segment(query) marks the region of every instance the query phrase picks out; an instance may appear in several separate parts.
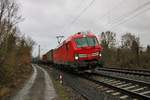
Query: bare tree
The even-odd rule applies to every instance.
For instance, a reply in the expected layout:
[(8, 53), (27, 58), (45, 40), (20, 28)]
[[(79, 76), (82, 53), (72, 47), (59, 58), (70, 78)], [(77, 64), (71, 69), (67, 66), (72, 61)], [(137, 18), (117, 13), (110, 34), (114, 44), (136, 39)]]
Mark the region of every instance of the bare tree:
[(149, 53), (150, 53), (150, 45), (147, 45), (146, 52)]
[(132, 51), (134, 56), (135, 62), (138, 66), (140, 66), (139, 53), (139, 43), (137, 41), (133, 40), (131, 48)]
[(102, 32), (101, 37), (101, 44), (102, 44), (104, 48), (110, 48), (115, 46), (116, 38), (116, 34), (112, 32), (108, 31), (104, 32)]
[(21, 16), (18, 13), (19, 8), (15, 0), (0, 0), (0, 81), (0, 86), (4, 86), (4, 88), (7, 83), (11, 83), (14, 84), (17, 79), (22, 76), (25, 75), (26, 72), (31, 72), (28, 70), (32, 67), (30, 67), (32, 54), (32, 48), (34, 44), (33, 40), (30, 38), (26, 38), (22, 36), (20, 36), (21, 32), (20, 33), (19, 29), (16, 24), (22, 20)]
[(126, 61), (127, 62), (131, 65), (131, 63), (133, 67), (133, 65), (138, 67), (139, 65), (140, 67), (140, 55), (139, 50), (140, 52), (139, 48), (140, 50), (140, 41), (139, 37), (137, 37), (134, 35), (130, 33), (126, 33), (126, 34), (122, 36), (122, 48), (126, 49), (128, 53), (125, 55)]
[(2, 43), (4, 35), (6, 35), (13, 32), (16, 27), (16, 24), (22, 19), (20, 15), (18, 15), (18, 10), (19, 8), (16, 2), (14, 1), (16, 0), (0, 0), (0, 44)]
[(134, 41), (138, 43), (139, 46), (140, 42), (139, 44), (139, 38), (134, 35), (133, 35), (130, 33), (126, 33), (126, 34), (122, 36), (122, 48), (130, 48), (131, 49), (133, 43), (132, 42)]

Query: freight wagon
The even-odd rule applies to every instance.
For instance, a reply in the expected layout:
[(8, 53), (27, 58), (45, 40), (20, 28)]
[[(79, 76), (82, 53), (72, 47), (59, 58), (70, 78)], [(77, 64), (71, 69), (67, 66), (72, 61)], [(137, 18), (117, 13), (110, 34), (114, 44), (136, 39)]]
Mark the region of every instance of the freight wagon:
[(42, 56), (42, 62), (46, 64), (53, 64), (53, 49), (49, 50), (48, 52)]

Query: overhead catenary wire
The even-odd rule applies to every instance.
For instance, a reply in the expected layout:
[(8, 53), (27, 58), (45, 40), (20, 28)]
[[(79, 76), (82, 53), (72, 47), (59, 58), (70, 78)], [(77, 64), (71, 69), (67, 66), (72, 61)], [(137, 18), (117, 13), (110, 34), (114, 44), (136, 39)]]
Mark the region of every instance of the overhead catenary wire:
[[(80, 20), (79, 19), (82, 15), (82, 14), (88, 10), (88, 8), (90, 8), (93, 4), (95, 1), (96, 0), (92, 0), (89, 4), (89, 5), (84, 8), (73, 20), (74, 21), (70, 21), (72, 22), (68, 24), (68, 27), (66, 26), (64, 26), (62, 34), (63, 33), (64, 33), (66, 29), (67, 29), (70, 27), (70, 29), (72, 25), (76, 22), (78, 21), (76, 20)], [(106, 13), (102, 15), (99, 19), (103, 19), (103, 17), (108, 16), (106, 17), (110, 16), (108, 14), (114, 9), (118, 7), (118, 5), (122, 4), (124, 1), (125, 0), (120, 1), (119, 3)], [(66, 27), (67, 27), (67, 28), (66, 28)]]
[(112, 9), (108, 11), (104, 14), (99, 17), (99, 20), (103, 19), (105, 16), (108, 17), (112, 10), (116, 9), (119, 5), (123, 3), (125, 0), (123, 0), (121, 1), (112, 8), (110, 8)]
[[(112, 27), (116, 26), (117, 23), (119, 23), (119, 26), (121, 22), (122, 24), (122, 21), (126, 20), (127, 22), (127, 18), (131, 16), (146, 6), (148, 6), (150, 3), (150, 1), (149, 1), (147, 2), (146, 2), (143, 4), (139, 6), (133, 10), (130, 11), (130, 12), (120, 16), (114, 19), (116, 20), (112, 21), (114, 22), (109, 24), (112, 25), (109, 27), (114, 28)], [(90, 8), (92, 6), (95, 1), (96, 0), (92, 0), (88, 5), (88, 6), (85, 7), (73, 20), (73, 22), (72, 20), (70, 24), (69, 22), (67, 29), (69, 29), (73, 24), (77, 22), (78, 19), (79, 21), (79, 19), (83, 14), (83, 13), (87, 11), (89, 7)], [(117, 6), (115, 6), (110, 10), (99, 18), (101, 19), (105, 16), (109, 16), (107, 15), (114, 9), (118, 7), (118, 4), (119, 5), (125, 1), (123, 0), (121, 2), (117, 4)], [(64, 33), (66, 28), (66, 26), (63, 31)]]
[[(117, 23), (121, 23), (123, 21), (127, 19), (129, 17), (134, 15), (132, 14), (135, 14), (142, 9), (143, 9), (149, 5), (150, 5), (150, 1), (146, 2), (143, 4), (139, 6), (133, 10), (128, 13), (125, 14), (116, 18), (118, 20), (116, 20), (111, 24), (110, 28), (111, 28), (117, 25), (118, 27)], [(119, 24), (119, 25), (120, 25), (121, 24)]]
[[(85, 12), (93, 5), (96, 0), (93, 0), (84, 8), (83, 9), (71, 22), (70, 24), (69, 22), (67, 29), (73, 25), (84, 13)], [(66, 29), (66, 25), (63, 30), (63, 34), (64, 33)]]
[(87, 11), (88, 7), (89, 9), (95, 1), (96, 0), (92, 0), (89, 4), (89, 5), (84, 8), (77, 16), (71, 23), (72, 24), (73, 24), (81, 17), (83, 13)]
[[(68, 23), (66, 23), (62, 26), (61, 31), (63, 34), (65, 30), (68, 25)], [(81, 4), (85, 1), (83, 0), (81, 0), (77, 6), (74, 8), (80, 8)], [(71, 12), (74, 12), (78, 9), (76, 9)], [(71, 22), (70, 21), (70, 23), (71, 23)]]
[[(96, 0), (92, 0), (87, 7), (84, 8), (78, 15), (70, 24), (70, 28), (78, 19), (79, 21), (79, 19), (82, 15), (82, 14), (88, 10), (88, 8), (90, 8), (93, 4), (95, 1)], [(110, 10), (99, 18), (100, 19), (101, 19), (106, 16), (108, 15), (109, 16), (108, 14), (114, 9), (118, 7), (118, 5), (122, 4), (124, 1), (125, 0), (120, 1), (116, 6), (115, 6)]]
[[(110, 21), (110, 15), (111, 11), (117, 8), (117, 7), (125, 2), (125, 0), (122, 0), (118, 3), (108, 11), (102, 15), (97, 19), (102, 20), (105, 16), (109, 18)], [(108, 29), (104, 26), (106, 25), (102, 25), (104, 29)], [(108, 22), (109, 22), (109, 21), (108, 20)]]
[(127, 19), (125, 19), (119, 23), (117, 24), (116, 24), (109, 29), (114, 29), (115, 27), (125, 23), (133, 19), (146, 11), (150, 9), (150, 7), (148, 8), (147, 8), (137, 13), (132, 16), (131, 16)]

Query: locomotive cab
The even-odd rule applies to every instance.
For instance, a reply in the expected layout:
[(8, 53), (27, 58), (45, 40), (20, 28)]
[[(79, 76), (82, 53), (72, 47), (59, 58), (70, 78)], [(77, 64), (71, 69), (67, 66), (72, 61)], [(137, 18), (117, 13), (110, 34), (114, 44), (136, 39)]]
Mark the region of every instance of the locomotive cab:
[(84, 70), (85, 69), (90, 69), (90, 68), (92, 69), (96, 67), (97, 66), (102, 66), (101, 58), (101, 54), (102, 48), (99, 44), (98, 40), (97, 40), (96, 36), (90, 33), (87, 34), (77, 33), (76, 37), (74, 39), (75, 48), (74, 49), (74, 55), (75, 65), (79, 67), (79, 68)]

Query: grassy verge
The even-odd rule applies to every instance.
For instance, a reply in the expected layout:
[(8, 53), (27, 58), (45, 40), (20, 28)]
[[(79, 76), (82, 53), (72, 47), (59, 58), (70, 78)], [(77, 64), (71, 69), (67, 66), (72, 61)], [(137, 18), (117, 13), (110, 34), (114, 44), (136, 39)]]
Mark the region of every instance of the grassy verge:
[(69, 92), (67, 90), (64, 86), (59, 83), (59, 81), (53, 80), (54, 87), (56, 91), (58, 98), (57, 96), (57, 100), (70, 100), (69, 97), (70, 99), (69, 95), (70, 96)]
[(27, 79), (31, 76), (32, 72), (32, 67), (28, 65), (29, 66), (20, 66), (22, 67), (21, 70), (16, 71), (16, 74), (12, 75), (13, 78), (12, 78), (11, 82), (5, 83), (7, 84), (0, 85), (0, 100), (5, 100), (6, 98), (6, 100), (15, 94), (23, 85)]
[(64, 84), (60, 84), (59, 78), (58, 78), (60, 73), (62, 73), (60, 71), (55, 69), (51, 68), (51, 66), (48, 66), (40, 65), (47, 70), (50, 75), (51, 78), (55, 89), (57, 94), (57, 98), (53, 100), (86, 100), (84, 98), (70, 87), (69, 87), (65, 81), (65, 79), (63, 83)]
[(68, 90), (66, 86), (61, 84), (60, 83), (58, 79), (58, 78), (57, 74), (52, 70), (54, 69), (48, 69), (50, 72), (50, 76), (52, 80), (53, 84), (57, 94), (57, 96), (56, 100), (70, 100), (70, 95), (71, 95)]

